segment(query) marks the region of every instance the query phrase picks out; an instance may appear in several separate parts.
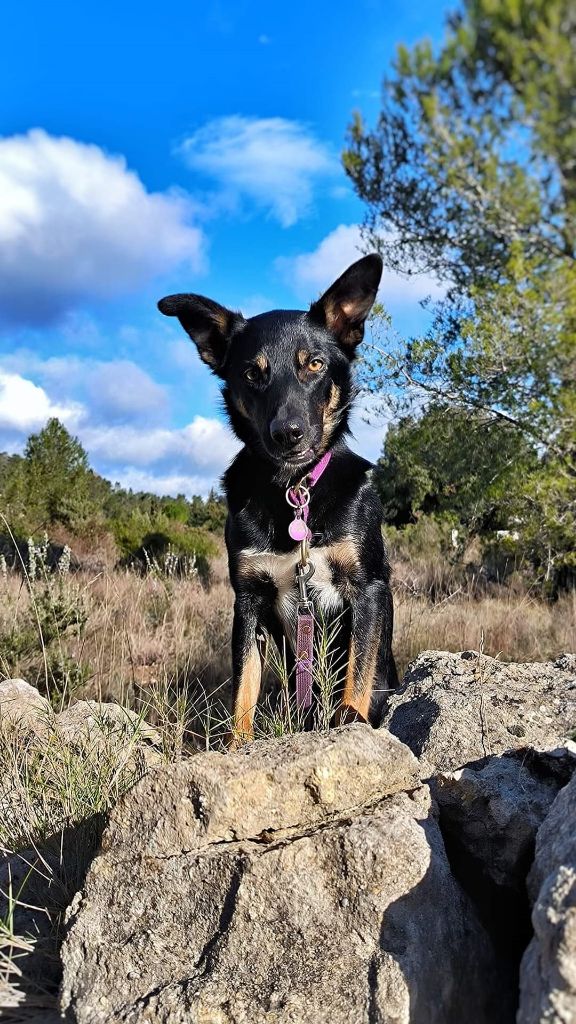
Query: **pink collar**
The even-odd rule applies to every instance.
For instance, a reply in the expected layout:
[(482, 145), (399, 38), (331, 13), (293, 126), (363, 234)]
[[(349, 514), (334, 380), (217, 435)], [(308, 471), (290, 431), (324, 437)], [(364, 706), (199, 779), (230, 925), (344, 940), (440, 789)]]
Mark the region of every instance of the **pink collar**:
[(318, 481), (326, 469), (331, 459), (332, 455), (331, 449), (330, 451), (329, 449), (307, 475), (305, 479), (308, 481), (309, 486), (314, 486)]
[(329, 449), (310, 472), (303, 477), (297, 484), (287, 489), (286, 494), (286, 499), (294, 511), (294, 520), (289, 527), (289, 533), (292, 539), (298, 541), (311, 540), (311, 533), (307, 526), (309, 511), (310, 489), (314, 487), (326, 469), (333, 454)]

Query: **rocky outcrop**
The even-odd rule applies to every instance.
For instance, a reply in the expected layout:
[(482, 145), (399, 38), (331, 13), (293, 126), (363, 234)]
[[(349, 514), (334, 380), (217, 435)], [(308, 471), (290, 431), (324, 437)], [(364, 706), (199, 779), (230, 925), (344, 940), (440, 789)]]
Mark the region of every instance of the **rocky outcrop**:
[[(0, 849), (0, 921), (9, 921), (19, 944), (15, 970), (7, 971), (7, 961), (0, 956), (0, 1009), (25, 1005), (26, 1020), (31, 1019), (31, 1007), (40, 1007), (38, 1024), (46, 1022), (61, 975), (58, 952), (63, 912), (82, 883), (87, 868), (99, 844), (104, 824), (104, 814), (87, 815), (86, 806), (106, 802), (105, 786), (113, 792), (128, 785), (162, 760), (161, 737), (134, 713), (118, 705), (80, 700), (56, 715), (47, 699), (21, 678), (0, 681), (0, 818), (3, 836), (9, 835), (13, 844), (10, 852)], [(0, 954), (10, 955), (9, 932), (0, 930)], [(70, 828), (70, 820), (84, 819)], [(85, 801), (81, 785), (87, 785)]]
[(76, 701), (59, 713), (55, 713), (48, 699), (40, 694), (38, 690), (22, 679), (8, 679), (0, 682), (0, 728), (16, 731), (28, 740), (34, 742), (34, 736), (41, 742), (51, 736), (56, 740), (75, 747), (99, 745), (104, 749), (111, 745), (131, 744), (138, 749), (138, 754), (149, 766), (160, 761), (161, 736), (136, 713), (118, 704), (87, 700)]
[(576, 729), (576, 663), (570, 656), (564, 656), (555, 663), (525, 664), (507, 663), (470, 651), (457, 654), (424, 651), (416, 660), (405, 675), (401, 689), (391, 696), (383, 725), (410, 747), (430, 773), (456, 771), (471, 762), (517, 748), (551, 749), (571, 742)]
[(235, 755), (203, 754), (173, 769), (160, 769), (143, 780), (117, 805), (82, 893), (73, 901), (63, 953), (62, 1007), (77, 1024), (213, 1022), (219, 1024), (388, 1022), (392, 1024), (489, 1024), (510, 1020), (510, 1001), (493, 948), (469, 900), (452, 876), (428, 788), (420, 783), (418, 763), (409, 750), (390, 734), (357, 724), (324, 735), (306, 734), (253, 744)]
[[(37, 920), (44, 905), (69, 905), (63, 956), (62, 1010), (70, 1024), (265, 1024), (349, 1024), (512, 1024), (517, 1014), (519, 964), (523, 954), (518, 1024), (576, 1024), (576, 657), (567, 654), (553, 664), (511, 665), (471, 652), (455, 655), (428, 651), (417, 659), (391, 701), (381, 731), (358, 725), (251, 744), (235, 755), (200, 754), (177, 765), (161, 765), (159, 736), (121, 707), (80, 701), (58, 716), (36, 690), (19, 680), (0, 684), (0, 730), (16, 730), (31, 751), (47, 739), (71, 747), (76, 757), (123, 748), (139, 761), (131, 779), (149, 771), (114, 808), (85, 883), (84, 870), (100, 841), (103, 819), (88, 824), (50, 845), (0, 862), (0, 889), (5, 889), (9, 870), (18, 884), (26, 875), (26, 860), (44, 868), (50, 883), (43, 893), (39, 871), (31, 875), (39, 891), (27, 890), (30, 916), (19, 924), (39, 937), (29, 960), (38, 980), (58, 981), (50, 916)], [(0, 803), (5, 813), (17, 813), (6, 777), (0, 779)], [(69, 879), (69, 863), (78, 866), (77, 878)]]
[(542, 752), (524, 748), (472, 762), (453, 772), (436, 773), (429, 781), (440, 808), (443, 833), (451, 848), (457, 847), (461, 857), (464, 853), (475, 864), (475, 868), (496, 885), (510, 887), (523, 892), (527, 872), (533, 857), (535, 837), (560, 789), (568, 782), (576, 768), (576, 759), (569, 751), (561, 748), (551, 752)]
[(517, 1021), (521, 1024), (572, 1024), (576, 1021), (576, 776), (559, 794), (538, 834), (535, 859), (528, 880), (529, 890), (533, 904), (532, 918), (534, 935), (522, 960), (520, 982), (520, 1006)]
[(38, 690), (23, 679), (15, 678), (0, 682), (0, 725), (16, 726), (23, 730), (29, 730), (40, 734), (44, 733), (51, 717), (51, 709), (50, 702), (40, 694)]
[[(512, 964), (519, 960), (531, 936), (531, 905), (526, 892), (526, 877), (533, 859), (536, 840), (548, 827), (550, 809), (576, 769), (576, 657), (567, 654), (550, 664), (508, 664), (470, 651), (459, 654), (425, 652), (411, 666), (398, 693), (392, 695), (384, 724), (416, 753), (438, 804), (441, 828), (453, 872), (473, 901), (498, 950)], [(548, 1023), (549, 1017), (535, 1008), (525, 1024)], [(536, 953), (532, 954), (531, 966), (523, 971), (523, 985), (526, 989)], [(549, 950), (549, 970), (558, 956)], [(533, 991), (525, 997), (526, 1006), (535, 1000)], [(571, 828), (576, 834), (576, 817), (572, 814)]]

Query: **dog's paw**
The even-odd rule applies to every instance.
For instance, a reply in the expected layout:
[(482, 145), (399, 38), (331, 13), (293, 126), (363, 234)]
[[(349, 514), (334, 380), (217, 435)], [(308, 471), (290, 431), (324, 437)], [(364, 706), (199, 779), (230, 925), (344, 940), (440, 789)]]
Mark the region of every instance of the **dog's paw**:
[(350, 705), (342, 705), (335, 714), (335, 725), (340, 726), (359, 722), (367, 725), (367, 719), (355, 708)]
[(252, 742), (254, 739), (253, 731), (245, 731), (233, 730), (226, 736), (225, 745), (228, 753), (232, 753), (236, 752), (248, 743)]

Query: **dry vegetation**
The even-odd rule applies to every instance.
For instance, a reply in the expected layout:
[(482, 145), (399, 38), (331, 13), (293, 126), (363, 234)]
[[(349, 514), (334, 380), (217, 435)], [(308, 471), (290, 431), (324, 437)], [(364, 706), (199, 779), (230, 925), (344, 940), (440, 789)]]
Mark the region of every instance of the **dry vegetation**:
[[(230, 673), (229, 645), (233, 602), (223, 555), (213, 565), (211, 585), (203, 586), (197, 578), (180, 579), (153, 572), (143, 576), (130, 571), (111, 570), (93, 575), (83, 572), (38, 580), (31, 585), (15, 572), (0, 577), (0, 675), (22, 676), (48, 694), (57, 708), (78, 697), (113, 700), (139, 709), (159, 684), (192, 694), (198, 689), (226, 700)], [(576, 647), (576, 593), (566, 594), (550, 605), (521, 588), (487, 585), (472, 577), (463, 578), (446, 562), (436, 558), (394, 562), (395, 619), (394, 647), (400, 674), (422, 649), (462, 650), (483, 648), (487, 654), (515, 661), (548, 660)], [(43, 650), (39, 632), (45, 635)]]

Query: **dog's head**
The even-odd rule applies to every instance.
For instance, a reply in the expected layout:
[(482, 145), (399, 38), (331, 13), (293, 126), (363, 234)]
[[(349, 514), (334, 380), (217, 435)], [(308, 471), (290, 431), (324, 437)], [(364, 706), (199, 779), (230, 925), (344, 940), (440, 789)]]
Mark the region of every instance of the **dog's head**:
[(248, 319), (204, 297), (193, 294), (176, 294), (162, 299), (157, 306), (167, 316), (176, 316), (197, 347), (201, 357), (225, 383), (223, 393), (229, 417), (236, 434), (250, 449), (275, 464), (279, 475), (289, 478), (315, 461), (346, 431), (353, 388), (350, 365), (364, 333), (365, 321), (375, 299), (382, 271), (382, 260), (374, 254), (361, 259), (348, 268), (307, 311), (272, 311)]

